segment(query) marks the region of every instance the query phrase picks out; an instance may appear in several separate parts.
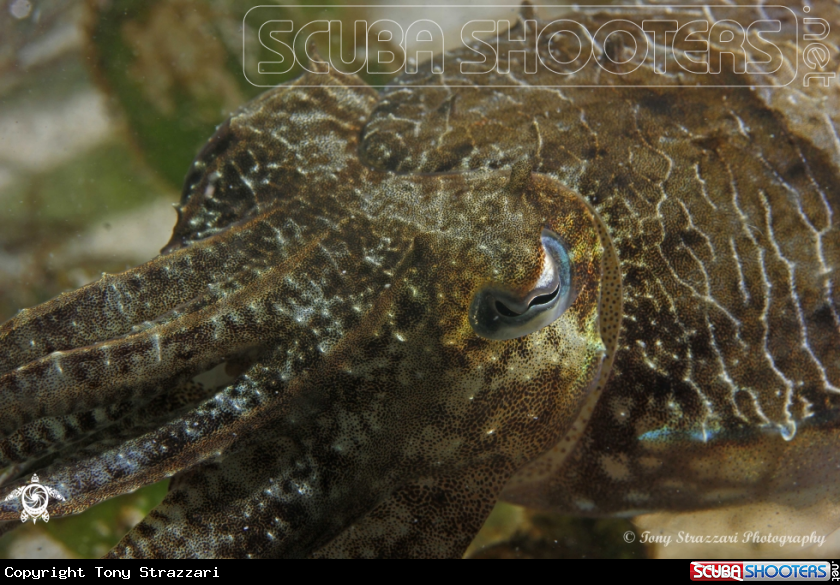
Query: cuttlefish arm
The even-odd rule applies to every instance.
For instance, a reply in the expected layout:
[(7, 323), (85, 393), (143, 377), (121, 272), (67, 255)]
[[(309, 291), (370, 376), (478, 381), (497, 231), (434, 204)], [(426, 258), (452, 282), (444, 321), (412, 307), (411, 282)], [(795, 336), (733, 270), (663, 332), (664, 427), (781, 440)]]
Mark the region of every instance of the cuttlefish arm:
[[(0, 453), (18, 472), (9, 489), (22, 485), (24, 470), (37, 469), (66, 499), (50, 508), (52, 517), (81, 511), (99, 501), (180, 472), (165, 500), (113, 550), (113, 556), (300, 556), (314, 553), (338, 537), (322, 554), (457, 556), (464, 549), (511, 474), (558, 440), (599, 378), (606, 353), (597, 322), (605, 246), (590, 207), (576, 194), (522, 162), (510, 170), (457, 174), (403, 175), (369, 169), (355, 157), (363, 122), (376, 105), (371, 89), (346, 87), (346, 78), (314, 73), (294, 84), (260, 97), (221, 127), (188, 176), (176, 231), (163, 256), (122, 275), (111, 276), (17, 316), (0, 331), (4, 347), (0, 397), (5, 409)], [(219, 364), (244, 360), (251, 366), (221, 389), (193, 396), (178, 391), (182, 382)], [(371, 522), (387, 523), (389, 537), (369, 538)], [(11, 520), (19, 514), (14, 502), (3, 502), (0, 519)], [(446, 536), (428, 537), (450, 518), (455, 520)]]

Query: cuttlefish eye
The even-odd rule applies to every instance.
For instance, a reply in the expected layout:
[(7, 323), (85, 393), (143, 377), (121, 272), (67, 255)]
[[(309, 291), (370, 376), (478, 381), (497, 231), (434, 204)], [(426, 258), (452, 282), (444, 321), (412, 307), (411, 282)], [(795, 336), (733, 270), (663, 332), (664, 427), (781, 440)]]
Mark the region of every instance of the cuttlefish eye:
[(504, 340), (525, 336), (551, 324), (570, 306), (576, 293), (572, 285), (572, 272), (571, 259), (564, 243), (556, 233), (544, 228), (540, 237), (544, 253), (543, 270), (533, 289), (522, 297), (505, 290), (502, 286), (490, 285), (477, 292), (470, 306), (469, 321), (476, 334), (487, 339)]

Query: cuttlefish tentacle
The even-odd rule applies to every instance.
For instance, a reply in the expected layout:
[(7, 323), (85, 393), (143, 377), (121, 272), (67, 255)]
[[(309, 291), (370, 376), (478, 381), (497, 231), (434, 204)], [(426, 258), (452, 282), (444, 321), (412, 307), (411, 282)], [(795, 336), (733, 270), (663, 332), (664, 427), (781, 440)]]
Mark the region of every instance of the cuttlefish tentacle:
[(225, 279), (245, 263), (247, 251), (232, 241), (205, 241), (195, 246), (170, 255), (155, 264), (142, 266), (118, 275), (103, 275), (103, 278), (78, 290), (61, 295), (52, 301), (31, 309), (26, 309), (0, 327), (0, 343), (5, 348), (0, 358), (0, 374), (4, 374), (54, 352), (88, 345), (130, 333), (135, 325), (148, 321), (204, 292), (211, 283)]
[(40, 419), (16, 431), (0, 442), (0, 465), (14, 464), (3, 476), (7, 478), (17, 476), (33, 466), (44, 467), (59, 459), (66, 464), (88, 458), (154, 430), (191, 410), (204, 399), (216, 393), (216, 387), (205, 388), (203, 384), (185, 383), (165, 392), (139, 407), (132, 401), (123, 401), (83, 413)]
[(103, 428), (119, 421), (132, 412), (133, 401), (123, 401), (86, 412), (58, 417), (45, 417), (19, 428), (0, 441), (0, 465), (16, 464), (23, 465), (33, 463), (70, 446), (77, 448), (80, 442)]
[[(259, 280), (197, 311), (134, 334), (76, 349), (56, 352), (8, 373), (0, 379), (0, 407), (4, 412), (0, 431), (7, 433), (37, 418), (87, 410), (121, 399), (142, 400), (159, 391), (161, 383), (178, 376), (208, 369), (222, 356), (239, 354), (250, 348), (269, 343), (287, 334), (283, 321), (292, 318), (276, 314), (272, 308), (293, 293), (283, 286), (285, 277), (324, 243), (316, 237), (304, 249), (276, 266), (265, 269)], [(194, 349), (184, 350), (187, 343), (193, 343)], [(262, 296), (259, 306), (252, 299)]]
[(105, 441), (88, 446), (68, 462), (62, 461), (43, 470), (66, 500), (54, 504), (50, 515), (55, 516), (77, 513), (105, 499), (135, 490), (215, 455), (226, 448), (251, 427), (273, 394), (260, 387), (261, 378), (248, 377), (228, 387), (194, 409), (180, 415), (176, 420), (154, 426), (155, 430), (132, 439), (117, 442)]
[[(133, 327), (154, 319), (205, 292), (212, 285), (225, 282), (248, 266), (259, 267), (263, 258), (274, 258), (273, 250), (259, 249), (266, 244), (250, 231), (261, 224), (259, 218), (238, 230), (225, 230), (277, 205), (281, 193), (305, 192), (320, 185), (324, 194), (342, 183), (342, 176), (359, 166), (356, 155), (360, 130), (376, 102), (376, 91), (366, 87), (347, 88), (342, 77), (322, 75), (303, 79), (257, 98), (221, 126), (195, 162), (186, 181), (176, 229), (162, 259), (117, 275), (103, 275), (102, 279), (32, 309), (26, 309), (0, 327), (0, 375), (57, 351), (81, 347), (130, 333)], [(281, 238), (287, 250), (303, 235), (281, 223), (273, 226), (278, 231), (265, 236), (272, 247)], [(225, 229), (224, 238), (207, 237)], [(317, 115), (324, 112), (341, 112), (341, 116)], [(315, 86), (302, 91), (296, 88), (302, 84)], [(310, 203), (317, 208), (317, 198)]]
[[(231, 292), (232, 287), (242, 287), (258, 276), (258, 271), (263, 268), (261, 258), (295, 253), (294, 245), (279, 246), (277, 232), (256, 219), (231, 229), (225, 238), (211, 238), (162, 257), (156, 262), (139, 267), (118, 275), (105, 275), (102, 279), (71, 293), (65, 293), (49, 303), (23, 311), (0, 328), (0, 341), (9, 351), (3, 355), (2, 371), (4, 388), (12, 387), (17, 377), (25, 374), (24, 369), (13, 375), (15, 368), (30, 367), (40, 359), (44, 366), (60, 364), (61, 352), (105, 342), (169, 321)], [(104, 313), (108, 325), (98, 324)]]

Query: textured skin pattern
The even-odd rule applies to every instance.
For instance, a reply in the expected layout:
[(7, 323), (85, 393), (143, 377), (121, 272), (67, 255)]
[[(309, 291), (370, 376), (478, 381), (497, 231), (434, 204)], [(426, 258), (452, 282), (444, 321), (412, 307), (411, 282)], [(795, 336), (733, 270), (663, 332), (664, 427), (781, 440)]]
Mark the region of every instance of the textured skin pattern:
[[(817, 454), (836, 442), (840, 385), (840, 282), (840, 201), (832, 155), (792, 132), (785, 117), (771, 110), (759, 94), (744, 88), (620, 88), (627, 78), (605, 77), (602, 90), (568, 87), (522, 90), (521, 86), (563, 85), (564, 79), (554, 75), (434, 75), (387, 89), (362, 138), (362, 155), (371, 166), (403, 172), (435, 172), (506, 166), (523, 156), (535, 161), (535, 168), (585, 196), (608, 227), (620, 261), (623, 284), (623, 317), (618, 348), (606, 392), (589, 420), (597, 390), (574, 427), (549, 454), (522, 470), (504, 491), (507, 500), (579, 514), (634, 513), (656, 509), (680, 510), (750, 501), (781, 494), (797, 504), (813, 486), (837, 481), (836, 455), (803, 462), (801, 444), (790, 441), (802, 431)], [(664, 81), (685, 86), (709, 82), (704, 76), (673, 77)], [(664, 83), (643, 67), (630, 82)], [(581, 20), (593, 31), (613, 15)], [(523, 71), (522, 52), (511, 55), (511, 71)], [(748, 84), (750, 79), (731, 76), (724, 81), (732, 85)], [(444, 86), (411, 91), (413, 83)], [(578, 75), (569, 83), (586, 84), (595, 81)], [(476, 61), (474, 52), (463, 50), (463, 60)], [(459, 71), (459, 59), (448, 71)]]
[[(517, 502), (588, 514), (703, 507), (745, 501), (833, 481), (840, 377), (840, 204), (835, 156), (811, 142), (761, 95), (748, 89), (630, 89), (614, 78), (599, 89), (533, 89), (547, 80), (494, 74), (469, 77), (470, 83), (510, 87), (418, 89), (399, 83), (380, 95), (350, 79), (312, 73), (297, 83), (266, 93), (223, 124), (201, 152), (187, 177), (177, 226), (162, 256), (126, 273), (111, 276), (22, 313), (0, 327), (0, 455), (9, 491), (35, 469), (67, 498), (50, 509), (52, 516), (77, 512), (104, 499), (175, 474), (170, 494), (111, 554), (117, 556), (460, 556), (500, 494)], [(571, 255), (577, 298), (554, 324), (523, 338), (491, 342), (473, 334), (466, 313), (475, 292), (488, 284), (526, 295), (542, 271), (541, 230), (547, 227), (561, 236)], [(207, 391), (183, 382), (224, 363), (233, 380)], [(14, 504), (2, 505), (0, 520), (16, 519)], [(797, 482), (783, 473), (797, 456)], [(433, 81), (460, 81), (453, 70)]]

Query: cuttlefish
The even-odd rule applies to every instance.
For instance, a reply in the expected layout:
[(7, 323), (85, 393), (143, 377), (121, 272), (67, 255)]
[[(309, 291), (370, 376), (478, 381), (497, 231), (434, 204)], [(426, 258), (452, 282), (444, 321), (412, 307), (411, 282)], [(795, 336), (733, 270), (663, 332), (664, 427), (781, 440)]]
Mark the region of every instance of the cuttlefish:
[[(248, 103), (218, 128), (188, 171), (172, 239), (156, 259), (21, 312), (0, 328), (0, 452), (8, 492), (24, 484), (33, 470), (65, 499), (49, 503), (51, 517), (76, 513), (109, 498), (174, 475), (167, 497), (111, 551), (113, 557), (461, 556), (498, 498), (583, 515), (698, 509), (774, 497), (802, 499), (836, 478), (840, 389), (840, 200), (836, 162), (734, 73), (726, 87), (630, 88), (622, 76), (604, 77), (599, 88), (558, 87), (550, 73), (462, 75), (458, 68), (400, 80), (380, 94), (357, 79), (313, 62), (311, 72)], [(9, 500), (0, 507), (0, 520), (18, 521), (20, 502)], [(219, 387), (190, 382), (209, 371), (227, 378)], [(682, 73), (683, 85), (703, 84), (702, 76)], [(655, 75), (647, 62), (636, 75)]]

